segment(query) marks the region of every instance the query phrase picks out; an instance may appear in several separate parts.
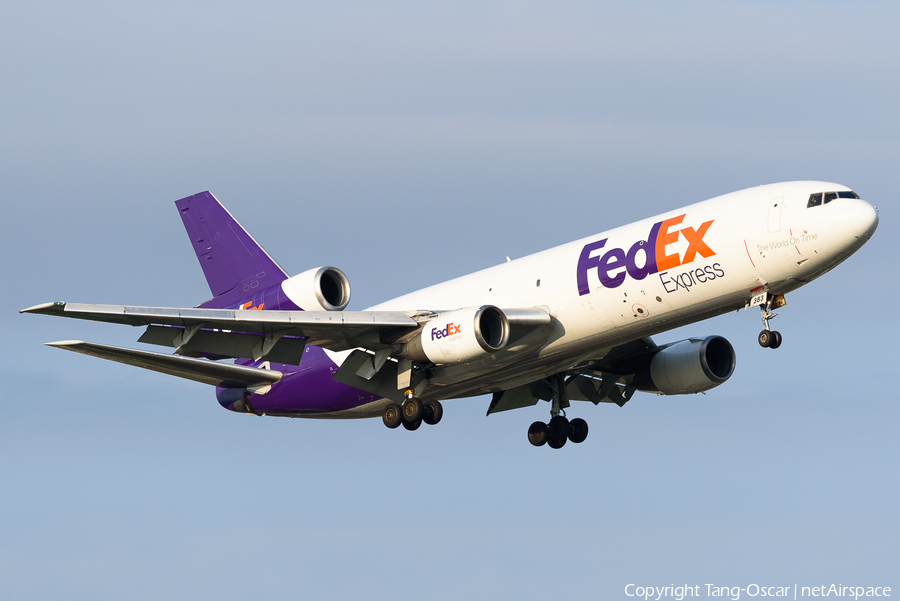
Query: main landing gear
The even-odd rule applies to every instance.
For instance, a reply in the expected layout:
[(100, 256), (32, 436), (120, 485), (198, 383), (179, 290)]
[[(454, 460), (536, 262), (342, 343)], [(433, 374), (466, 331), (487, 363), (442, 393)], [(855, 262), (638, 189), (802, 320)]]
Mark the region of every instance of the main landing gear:
[(546, 444), (551, 448), (558, 449), (564, 446), (567, 442), (580, 443), (584, 441), (588, 434), (588, 426), (585, 420), (578, 418), (569, 421), (563, 413), (552, 416), (548, 424), (537, 420), (528, 428), (528, 439), (531, 444), (538, 447)]
[(551, 418), (549, 423), (538, 421), (532, 423), (528, 430), (528, 440), (533, 445), (539, 447), (545, 444), (554, 449), (558, 449), (564, 446), (567, 442), (580, 443), (584, 441), (588, 434), (588, 426), (585, 420), (578, 418), (568, 420), (565, 414), (565, 408), (569, 406), (569, 401), (566, 388), (566, 384), (563, 374), (558, 374), (555, 382), (556, 388), (551, 407)]
[(436, 400), (421, 401), (420, 399), (410, 396), (403, 404), (391, 403), (386, 407), (383, 416), (383, 423), (389, 428), (394, 429), (402, 425), (405, 429), (410, 431), (418, 429), (423, 422), (429, 425), (435, 425), (440, 422), (443, 412), (442, 405)]
[(782, 340), (782, 336), (780, 332), (771, 330), (768, 322), (779, 314), (772, 312), (772, 309), (778, 308), (784, 306), (786, 302), (783, 295), (772, 296), (766, 303), (760, 305), (761, 313), (761, 317), (764, 328), (758, 336), (758, 342), (761, 347), (775, 349), (781, 346)]

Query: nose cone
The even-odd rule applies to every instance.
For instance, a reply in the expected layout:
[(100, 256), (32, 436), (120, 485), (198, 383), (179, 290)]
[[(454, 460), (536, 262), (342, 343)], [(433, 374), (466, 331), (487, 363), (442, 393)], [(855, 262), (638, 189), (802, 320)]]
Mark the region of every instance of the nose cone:
[(868, 240), (872, 235), (878, 226), (879, 218), (877, 210), (871, 205), (861, 200), (857, 202), (848, 216), (849, 225), (856, 231), (858, 237), (864, 240)]
[(833, 207), (828, 215), (828, 221), (838, 228), (848, 241), (854, 241), (858, 244), (865, 243), (872, 235), (877, 227), (879, 219), (877, 210), (866, 201), (859, 199), (837, 199), (825, 207)]

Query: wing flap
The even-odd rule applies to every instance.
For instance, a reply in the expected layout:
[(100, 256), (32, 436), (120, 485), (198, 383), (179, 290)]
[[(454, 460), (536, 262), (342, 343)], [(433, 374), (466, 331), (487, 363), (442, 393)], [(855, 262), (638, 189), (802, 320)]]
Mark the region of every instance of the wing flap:
[(397, 383), (397, 363), (388, 360), (372, 377), (368, 378), (361, 377), (357, 372), (372, 355), (360, 350), (355, 350), (347, 357), (333, 377), (334, 380), (397, 402), (402, 403), (406, 398), (402, 390), (398, 390)]
[(190, 356), (213, 356), (213, 358), (245, 358), (262, 359), (278, 363), (299, 365), (306, 343), (306, 339), (294, 337), (280, 337), (268, 351), (263, 353), (263, 346), (266, 338), (260, 334), (200, 330), (184, 341), (186, 329), (177, 327), (150, 325), (137, 342), (176, 348), (179, 355)]
[[(23, 309), (19, 313), (32, 313), (135, 326), (150, 326), (140, 341), (178, 348), (180, 354), (194, 355), (203, 354), (261, 359), (297, 364), (304, 343), (336, 351), (364, 348), (374, 351), (386, 349), (421, 327), (421, 323), (405, 312), (387, 311), (303, 311), (178, 308), (54, 302)], [(504, 309), (512, 328), (510, 351), (520, 352), (544, 341), (549, 333), (548, 325), (552, 320), (545, 307), (525, 309)]]
[(227, 364), (220, 364), (202, 359), (195, 359), (79, 341), (61, 341), (45, 343), (49, 346), (130, 365), (211, 385), (229, 388), (243, 388), (260, 385), (270, 385), (280, 380), (283, 376), (282, 372)]
[(379, 342), (379, 332), (396, 328), (416, 329), (420, 324), (403, 312), (347, 311), (262, 311), (219, 309), (145, 307), (54, 302), (38, 305), (19, 311), (23, 313), (34, 313), (136, 326), (151, 325), (168, 325), (261, 334), (277, 334), (305, 337), (307, 343), (337, 351), (363, 346), (375, 350), (386, 346)]
[(536, 405), (540, 399), (532, 392), (532, 385), (524, 385), (508, 390), (494, 393), (486, 415)]

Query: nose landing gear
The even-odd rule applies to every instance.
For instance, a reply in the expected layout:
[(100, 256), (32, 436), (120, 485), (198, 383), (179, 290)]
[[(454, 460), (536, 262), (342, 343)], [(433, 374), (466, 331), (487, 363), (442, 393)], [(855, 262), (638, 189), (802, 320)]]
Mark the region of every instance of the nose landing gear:
[(758, 336), (758, 342), (761, 347), (775, 349), (781, 346), (782, 340), (782, 336), (780, 332), (771, 330), (768, 322), (779, 314), (772, 312), (772, 309), (783, 307), (786, 303), (783, 295), (777, 295), (769, 298), (766, 303), (760, 305), (761, 317), (764, 328)]

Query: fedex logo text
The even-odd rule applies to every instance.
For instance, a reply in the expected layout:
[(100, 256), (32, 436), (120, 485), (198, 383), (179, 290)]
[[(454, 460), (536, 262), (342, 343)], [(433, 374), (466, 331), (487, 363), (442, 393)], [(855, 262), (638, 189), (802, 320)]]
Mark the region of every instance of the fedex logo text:
[[(614, 288), (620, 286), (628, 276), (638, 280), (644, 279), (647, 275), (657, 273), (693, 262), (698, 254), (706, 259), (716, 254), (702, 239), (715, 220), (706, 221), (696, 229), (689, 226), (678, 229), (674, 228), (684, 221), (685, 214), (653, 224), (647, 240), (638, 240), (626, 251), (621, 248), (613, 248), (602, 254), (591, 255), (606, 245), (607, 239), (587, 244), (582, 249), (577, 266), (577, 282), (579, 295), (589, 294), (588, 274), (590, 270), (595, 269), (602, 285), (607, 288)], [(679, 241), (682, 235), (688, 244), (682, 258), (677, 251), (667, 255), (667, 247)], [(637, 258), (642, 254), (642, 259)]]
[(434, 328), (431, 331), (431, 340), (439, 339), (461, 333), (461, 325), (456, 325), (451, 321), (447, 326), (442, 329)]

